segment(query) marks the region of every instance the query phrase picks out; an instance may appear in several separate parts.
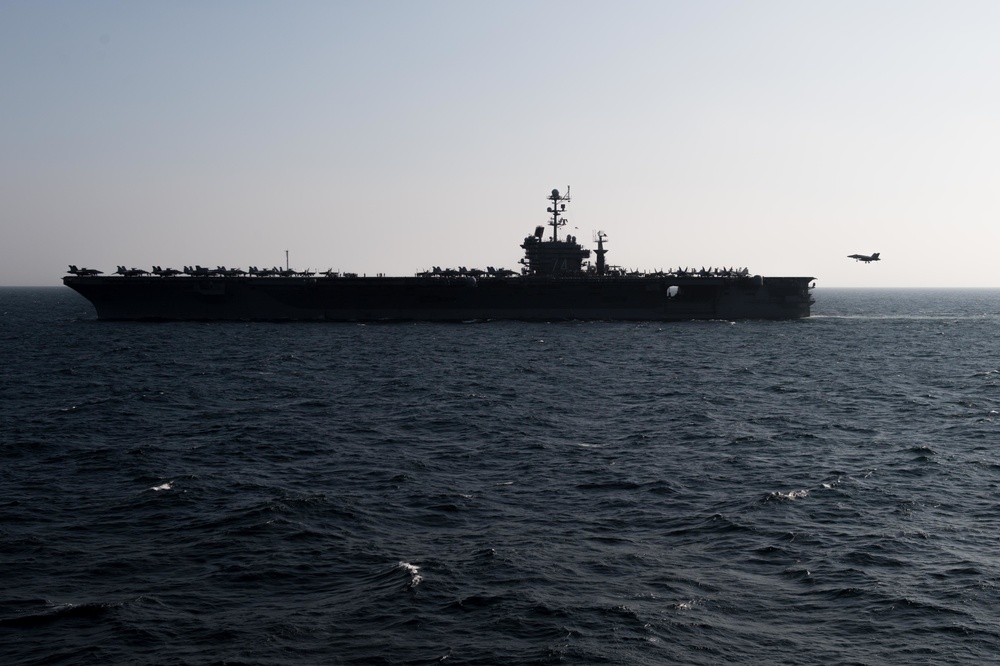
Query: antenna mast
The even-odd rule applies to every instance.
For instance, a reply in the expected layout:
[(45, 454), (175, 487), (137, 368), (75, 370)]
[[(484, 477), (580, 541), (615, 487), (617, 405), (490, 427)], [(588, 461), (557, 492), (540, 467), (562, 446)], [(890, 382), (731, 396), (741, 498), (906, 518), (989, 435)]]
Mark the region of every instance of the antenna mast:
[(559, 227), (563, 226), (567, 223), (566, 219), (560, 216), (565, 211), (566, 203), (570, 201), (570, 187), (567, 185), (566, 195), (561, 195), (557, 189), (553, 189), (548, 199), (553, 203), (546, 211), (552, 214), (552, 218), (548, 223), (552, 228), (552, 241), (557, 241), (558, 231)]

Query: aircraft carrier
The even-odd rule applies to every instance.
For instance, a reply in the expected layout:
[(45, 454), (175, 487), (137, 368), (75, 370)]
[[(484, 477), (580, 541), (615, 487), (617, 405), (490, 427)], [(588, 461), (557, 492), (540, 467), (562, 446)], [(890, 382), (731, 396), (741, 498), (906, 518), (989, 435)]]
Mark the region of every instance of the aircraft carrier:
[(798, 319), (810, 316), (812, 277), (762, 277), (742, 268), (682, 268), (653, 272), (629, 272), (606, 263), (606, 233), (597, 232), (594, 258), (571, 234), (560, 237), (569, 190), (564, 194), (552, 189), (549, 199), (547, 227), (539, 226), (522, 242), (523, 255), (521, 272), (499, 269), (432, 269), (410, 277), (369, 277), (346, 273), (301, 273), (286, 269), (247, 270), (194, 268), (141, 270), (120, 268), (112, 275), (73, 266), (62, 281), (92, 303), (100, 320), (302, 321), (639, 320), (651, 321), (769, 319)]

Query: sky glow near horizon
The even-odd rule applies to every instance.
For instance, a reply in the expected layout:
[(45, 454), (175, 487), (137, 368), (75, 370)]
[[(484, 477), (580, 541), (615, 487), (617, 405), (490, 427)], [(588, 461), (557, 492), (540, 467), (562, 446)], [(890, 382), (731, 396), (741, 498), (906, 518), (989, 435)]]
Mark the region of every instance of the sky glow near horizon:
[[(989, 1), (609, 1), (121, 2), (4, 2), (0, 7), (2, 232), (0, 285), (57, 285), (69, 263), (113, 272), (116, 266), (281, 266), (288, 253), (293, 268), (407, 275), (433, 267), (518, 267), (523, 238), (545, 221), (548, 191), (573, 186), (566, 230), (590, 247), (595, 230), (608, 233), (608, 262), (632, 269), (731, 266), (766, 275), (815, 276), (819, 287), (1000, 287), (996, 261), (1000, 212), (1000, 3)], [(882, 252), (880, 263), (855, 263), (847, 254)]]

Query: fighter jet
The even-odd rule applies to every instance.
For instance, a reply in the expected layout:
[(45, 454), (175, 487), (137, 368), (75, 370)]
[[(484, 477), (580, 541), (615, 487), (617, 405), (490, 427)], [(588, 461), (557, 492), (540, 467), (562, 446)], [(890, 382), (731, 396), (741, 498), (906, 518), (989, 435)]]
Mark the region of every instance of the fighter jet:
[(865, 263), (869, 263), (873, 261), (880, 261), (880, 253), (876, 252), (869, 256), (868, 255), (856, 254), (848, 255), (848, 258), (852, 258)]
[(94, 269), (82, 268), (83, 269), (78, 268), (74, 265), (69, 265), (68, 273), (79, 276), (92, 276), (97, 275), (102, 273), (102, 271)]
[(127, 269), (123, 266), (118, 266), (115, 274), (124, 276), (125, 277), (136, 277), (149, 274), (149, 272), (144, 270), (133, 267), (134, 268)]

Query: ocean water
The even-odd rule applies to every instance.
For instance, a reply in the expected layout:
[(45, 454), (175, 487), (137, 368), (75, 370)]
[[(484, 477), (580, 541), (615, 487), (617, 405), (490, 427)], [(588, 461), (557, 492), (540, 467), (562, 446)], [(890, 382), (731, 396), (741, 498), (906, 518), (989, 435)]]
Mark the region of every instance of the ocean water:
[(796, 322), (353, 324), (98, 323), (88, 303), (67, 288), (0, 290), (0, 664), (766, 664), (980, 664), (1000, 659), (1000, 291), (817, 290), (813, 318)]

